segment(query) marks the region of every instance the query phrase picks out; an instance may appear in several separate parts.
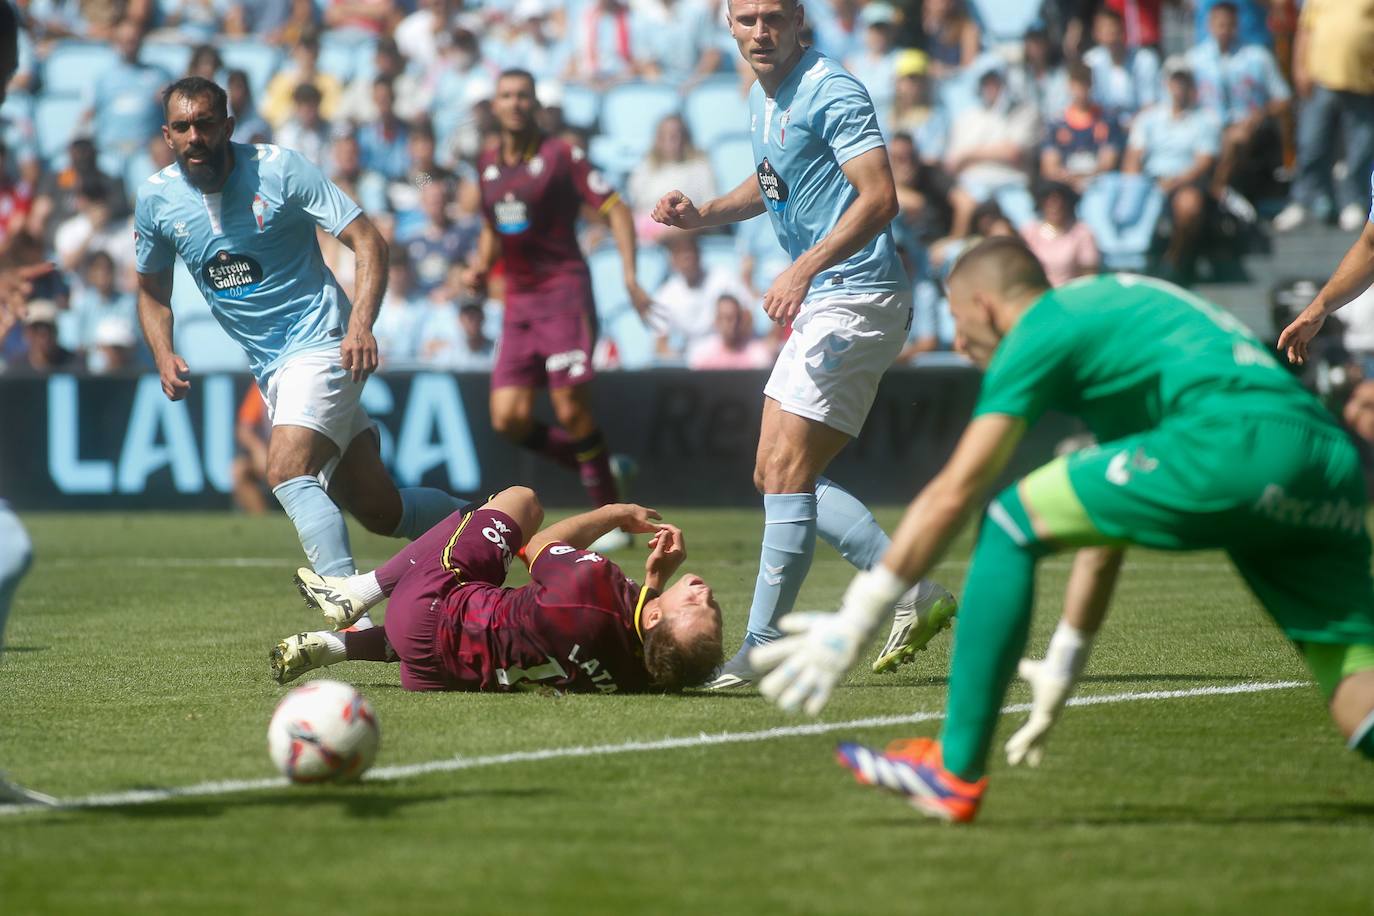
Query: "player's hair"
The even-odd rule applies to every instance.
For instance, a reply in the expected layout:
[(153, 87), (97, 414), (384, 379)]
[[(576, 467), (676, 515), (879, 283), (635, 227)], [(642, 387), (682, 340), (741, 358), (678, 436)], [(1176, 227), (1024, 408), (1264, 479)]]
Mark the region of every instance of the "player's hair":
[(498, 74), (497, 81), (498, 83), (502, 80), (510, 78), (517, 78), (527, 80), (532, 90), (536, 89), (537, 85), (536, 77), (529, 71), (522, 68), (508, 68), (503, 70)]
[(1076, 82), (1090, 87), (1093, 83), (1093, 73), (1090, 67), (1080, 61), (1075, 61), (1066, 68), (1067, 72), (1067, 77), (1070, 82)]
[(666, 122), (675, 120), (680, 124), (683, 136), (682, 162), (688, 162), (701, 158), (702, 154), (694, 144), (690, 129), (685, 120), (681, 115), (673, 113), (667, 115), (660, 119), (655, 129), (655, 141), (646, 155), (646, 159), (652, 168), (661, 168), (667, 162), (660, 156), (657, 144), (657, 132)]
[(162, 100), (165, 113), (173, 97), (180, 96), (190, 99), (208, 97), (215, 112), (221, 118), (228, 118), (228, 104), (226, 91), (213, 81), (198, 76), (190, 76), (178, 80), (172, 83), (163, 91)]
[(1124, 27), (1125, 21), (1123, 16), (1119, 13), (1109, 8), (1103, 7), (1098, 10), (1095, 15), (1099, 19), (1108, 19), (1115, 22), (1119, 26)]
[(1224, 11), (1228, 12), (1234, 17), (1239, 17), (1239, 11), (1238, 5), (1230, 0), (1222, 0), (1213, 5), (1209, 11), (1209, 16), (1219, 11)]
[(319, 105), (322, 101), (323, 96), (320, 90), (313, 83), (303, 82), (295, 87), (291, 96), (293, 103), (300, 104)]
[(1040, 261), (1019, 237), (998, 236), (987, 239), (973, 246), (957, 259), (948, 276), (947, 284), (952, 284), (962, 275), (976, 276), (983, 286), (1007, 296), (1043, 292), (1051, 287)]
[(694, 638), (686, 639), (676, 632), (676, 627), (669, 619), (665, 618), (645, 632), (643, 642), (644, 664), (654, 687), (665, 692), (679, 692), (685, 688), (701, 685), (720, 667), (724, 660), (722, 639), (719, 628), (694, 634)]

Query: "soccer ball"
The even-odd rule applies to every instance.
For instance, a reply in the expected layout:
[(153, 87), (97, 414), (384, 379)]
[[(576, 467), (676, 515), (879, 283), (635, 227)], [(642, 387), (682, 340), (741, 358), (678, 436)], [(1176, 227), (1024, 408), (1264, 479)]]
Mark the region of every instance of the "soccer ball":
[(268, 748), (273, 764), (294, 783), (347, 782), (356, 780), (374, 761), (380, 741), (380, 732), (375, 715), (368, 701), (352, 686), (332, 680), (316, 680), (291, 690), (277, 706), (268, 727)]

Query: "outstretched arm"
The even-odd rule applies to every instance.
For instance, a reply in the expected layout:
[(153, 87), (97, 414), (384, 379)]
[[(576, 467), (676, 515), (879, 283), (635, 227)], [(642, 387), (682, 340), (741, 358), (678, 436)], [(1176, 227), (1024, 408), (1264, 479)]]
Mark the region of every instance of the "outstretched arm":
[(659, 531), (659, 526), (653, 523), (661, 518), (658, 511), (631, 504), (610, 504), (563, 520), (545, 528), (529, 540), (526, 546), (526, 555), (533, 558), (550, 543), (562, 542), (583, 550), (598, 538), (616, 528), (621, 528), (631, 533), (651, 533)]
[(1278, 350), (1285, 352), (1290, 362), (1301, 364), (1307, 359), (1309, 343), (1320, 330), (1327, 316), (1356, 298), (1374, 282), (1374, 222), (1366, 222), (1362, 233), (1343, 258), (1335, 272), (1311, 303), (1304, 310), (1279, 336)]
[(730, 192), (699, 206), (680, 191), (671, 191), (662, 198), (652, 212), (652, 218), (661, 224), (685, 230), (703, 229), (747, 220), (764, 212), (764, 204), (756, 176), (750, 176)]
[(372, 331), (385, 292), (388, 268), (388, 252), (385, 242), (367, 215), (359, 215), (338, 233), (338, 238), (356, 254), (356, 274), (352, 313), (346, 333), (340, 348), (342, 368), (351, 371), (353, 380), (359, 382), (375, 371), (379, 363), (378, 346)]

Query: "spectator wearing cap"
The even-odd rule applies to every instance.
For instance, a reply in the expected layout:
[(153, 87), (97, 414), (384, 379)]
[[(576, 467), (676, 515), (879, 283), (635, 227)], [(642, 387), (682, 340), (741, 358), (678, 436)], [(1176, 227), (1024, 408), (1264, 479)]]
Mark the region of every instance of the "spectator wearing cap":
[(88, 255), (83, 263), (79, 282), (71, 295), (69, 308), (59, 316), (59, 338), (63, 347), (82, 352), (89, 352), (94, 345), (95, 332), (100, 323), (107, 318), (121, 319), (130, 323), (137, 322), (136, 298), (133, 293), (119, 290), (116, 281), (116, 264), (107, 252), (97, 251)]
[(550, 4), (545, 0), (518, 0), (512, 10), (512, 17), (515, 33), (502, 47), (500, 62), (501, 68), (519, 68), (531, 73), (539, 86), (562, 77), (569, 68), (571, 48), (568, 42), (555, 37), (550, 26)]
[(122, 317), (110, 316), (103, 319), (96, 325), (91, 345), (86, 354), (86, 370), (94, 374), (105, 375), (131, 371), (143, 367), (138, 352), (138, 339), (133, 321)]
[(753, 314), (744, 307), (737, 296), (723, 293), (714, 302), (713, 332), (700, 341), (687, 354), (687, 364), (693, 370), (730, 370), (763, 369), (771, 366), (777, 355), (767, 341), (754, 335)]
[(981, 48), (981, 33), (976, 23), (967, 13), (962, 0), (927, 0), (922, 4), (920, 27), (925, 51), (930, 59), (930, 73), (938, 80), (953, 76), (972, 65)]
[(274, 129), (285, 123), (291, 115), (295, 90), (300, 84), (309, 83), (321, 93), (320, 111), (324, 119), (333, 120), (342, 92), (342, 86), (337, 78), (318, 69), (319, 51), (319, 36), (313, 32), (302, 36), (291, 52), (292, 62), (290, 66), (279, 71), (268, 84), (260, 109), (262, 116)]
[(715, 73), (722, 59), (718, 38), (719, 24), (711, 19), (709, 7), (698, 0), (659, 0), (658, 4), (646, 15), (643, 23), (646, 58), (645, 76), (666, 81), (685, 93), (704, 79)]
[(898, 52), (893, 65), (896, 77), (891, 115), (887, 120), (889, 128), (893, 135), (905, 132), (913, 140), (923, 162), (936, 167), (942, 161), (948, 140), (949, 122), (944, 109), (935, 103), (927, 69), (928, 59), (923, 51), (907, 49)]
[(138, 60), (143, 38), (142, 26), (131, 20), (124, 20), (114, 30), (114, 44), (119, 60), (93, 80), (86, 96), (87, 107), (83, 120), (92, 126), (95, 145), (99, 153), (127, 157), (143, 149), (149, 138), (160, 132), (164, 117), (160, 92), (172, 78), (164, 69)]
[(1194, 79), (1185, 62), (1173, 59), (1166, 70), (1167, 102), (1162, 102), (1141, 113), (1133, 125), (1128, 139), (1124, 171), (1131, 174), (1140, 173), (1152, 180), (1167, 197), (1173, 225), (1163, 265), (1168, 274), (1181, 278), (1190, 265), (1193, 245), (1206, 217), (1207, 186), (1220, 149), (1221, 127), (1215, 115), (1197, 106)]
[(690, 233), (679, 232), (665, 239), (664, 246), (668, 250), (671, 269), (669, 276), (653, 294), (648, 322), (656, 334), (656, 349), (659, 356), (668, 359), (680, 359), (711, 334), (717, 300), (726, 294), (741, 302), (748, 298), (747, 291), (733, 271), (718, 267), (708, 271), (703, 264), (698, 239)]
[(1194, 75), (1200, 106), (1212, 111), (1223, 124), (1222, 149), (1213, 175), (1212, 192), (1230, 211), (1248, 221), (1254, 221), (1254, 208), (1230, 185), (1237, 164), (1249, 158), (1255, 150), (1255, 142), (1267, 120), (1285, 117), (1290, 104), (1291, 93), (1271, 52), (1261, 45), (1241, 43), (1238, 33), (1238, 10), (1233, 2), (1218, 2), (1213, 5), (1207, 17), (1208, 36), (1187, 52), (1186, 59)]
[(234, 139), (240, 142), (258, 143), (272, 141), (272, 129), (258, 114), (246, 72), (240, 69), (234, 69), (227, 72), (226, 89), (230, 113), (235, 120)]
[(580, 14), (570, 18), (569, 27), (573, 51), (564, 77), (596, 87), (604, 87), (645, 75), (647, 71), (643, 26), (629, 5), (621, 0), (592, 0), (584, 5)]
[(390, 180), (404, 180), (409, 174), (411, 167), (409, 144), (410, 127), (398, 116), (395, 107), (394, 86), (392, 80), (384, 76), (373, 79), (373, 101), (377, 111), (377, 118), (359, 126), (356, 131), (364, 166)]
[(1040, 153), (1040, 174), (1043, 179), (1068, 185), (1081, 194), (1091, 180), (1099, 175), (1115, 171), (1119, 166), (1125, 138), (1118, 121), (1108, 115), (1092, 97), (1092, 70), (1080, 62), (1069, 66), (1069, 105), (1049, 124), (1046, 140)]
[(661, 236), (666, 228), (652, 220), (649, 215), (661, 197), (669, 191), (679, 188), (690, 200), (708, 201), (716, 195), (715, 180), (708, 158), (695, 147), (685, 122), (679, 115), (673, 114), (662, 118), (656, 128), (653, 144), (643, 160), (636, 166), (629, 177), (627, 186), (628, 200), (636, 219), (636, 226), (641, 238), (652, 240)]
[[(1303, 224), (1311, 215), (1323, 220), (1337, 207), (1341, 229), (1350, 232), (1359, 231), (1366, 221), (1370, 188), (1370, 165), (1374, 160), (1374, 40), (1374, 2), (1370, 0), (1307, 0), (1302, 10), (1293, 56), (1293, 80), (1301, 102), (1297, 127), (1297, 176), (1291, 189), (1290, 203), (1273, 219), (1276, 231), (1289, 231)], [(1346, 172), (1333, 189), (1332, 162), (1339, 155), (1346, 161)]]
[(999, 67), (991, 66), (983, 72), (978, 81), (979, 102), (961, 112), (953, 121), (945, 157), (945, 170), (957, 182), (950, 195), (953, 216), (952, 235), (961, 236), (968, 234), (973, 209), (1006, 189), (1028, 187), (1030, 158), (1039, 126), (1034, 109), (1027, 105), (1014, 105), (1005, 91), (1004, 75)]
[(888, 119), (895, 93), (897, 51), (894, 46), (895, 30), (898, 19), (897, 11), (889, 4), (882, 2), (872, 2), (864, 6), (859, 17), (864, 28), (861, 48), (843, 60), (845, 68), (861, 82), (868, 91), (885, 134), (892, 129)]
[(275, 130), (275, 142), (282, 147), (297, 151), (310, 161), (321, 166), (326, 163), (331, 139), (331, 128), (329, 123), (323, 119), (320, 112), (323, 96), (313, 83), (301, 83), (293, 93), (293, 115)]
[(29, 302), (23, 320), (23, 332), (24, 350), (19, 360), (10, 363), (5, 370), (10, 373), (30, 373), (47, 374), (75, 369), (79, 366), (74, 353), (61, 346), (58, 340), (57, 325), (59, 311), (55, 303), (46, 299), (36, 299)]
[(1109, 9), (1101, 9), (1093, 19), (1093, 36), (1096, 45), (1083, 55), (1083, 62), (1093, 71), (1093, 88), (1095, 100), (1110, 114), (1127, 126), (1137, 113), (1159, 100), (1160, 64), (1158, 55), (1148, 47), (1128, 47), (1125, 29), (1121, 15)]
[(1045, 268), (1046, 275), (1051, 285), (1057, 287), (1078, 277), (1096, 273), (1100, 266), (1100, 255), (1089, 227), (1075, 218), (1077, 196), (1069, 185), (1046, 181), (1037, 194), (1037, 218), (1021, 227), (1020, 235)]

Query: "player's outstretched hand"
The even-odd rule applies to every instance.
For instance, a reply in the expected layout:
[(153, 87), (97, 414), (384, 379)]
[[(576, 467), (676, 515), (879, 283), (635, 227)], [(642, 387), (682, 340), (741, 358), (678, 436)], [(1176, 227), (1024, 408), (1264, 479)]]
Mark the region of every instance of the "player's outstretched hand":
[(182, 400), (187, 394), (192, 386), (189, 380), (190, 371), (186, 362), (178, 355), (174, 353), (159, 363), (158, 367), (163, 393), (172, 401)]
[(1032, 688), (1032, 708), (1027, 722), (1009, 738), (1005, 746), (1008, 763), (1014, 766), (1024, 762), (1033, 767), (1038, 766), (1043, 757), (1044, 749), (1049, 733), (1063, 709), (1073, 689), (1073, 680), (1055, 675), (1042, 661), (1023, 659), (1018, 664), (1018, 673)]
[(664, 195), (653, 209), (651, 216), (658, 223), (672, 227), (688, 230), (702, 227), (702, 217), (695, 204), (679, 190), (673, 190)]
[(1283, 330), (1278, 341), (1278, 350), (1285, 353), (1290, 363), (1302, 365), (1307, 360), (1310, 341), (1318, 334), (1326, 319), (1325, 309), (1315, 302), (1309, 306)]
[(671, 578), (686, 559), (685, 543), (682, 532), (678, 527), (665, 523), (657, 525), (657, 531), (649, 541), (650, 554), (646, 561), (646, 574), (658, 577), (659, 581), (666, 582)]
[(632, 534), (650, 534), (658, 532), (660, 528), (661, 514), (656, 510), (634, 504), (626, 504), (621, 507), (622, 519), (618, 527)]
[(765, 293), (763, 303), (764, 310), (773, 321), (781, 325), (787, 325), (797, 317), (808, 292), (813, 278), (794, 263), (780, 274)]
[(749, 662), (756, 672), (769, 672), (759, 684), (762, 695), (785, 712), (792, 713), (802, 710), (813, 716), (818, 715), (827, 703), (834, 688), (854, 664), (869, 635), (842, 611), (835, 613), (813, 612), (793, 612), (779, 620), (779, 628), (788, 635), (750, 651)]
[(354, 382), (363, 381), (378, 368), (379, 360), (379, 352), (377, 343), (371, 331), (367, 329), (356, 329), (348, 332), (340, 348), (341, 364), (344, 369), (350, 371)]

